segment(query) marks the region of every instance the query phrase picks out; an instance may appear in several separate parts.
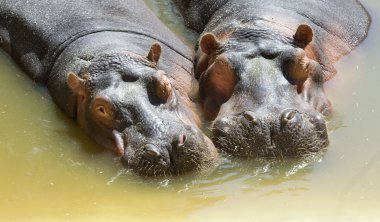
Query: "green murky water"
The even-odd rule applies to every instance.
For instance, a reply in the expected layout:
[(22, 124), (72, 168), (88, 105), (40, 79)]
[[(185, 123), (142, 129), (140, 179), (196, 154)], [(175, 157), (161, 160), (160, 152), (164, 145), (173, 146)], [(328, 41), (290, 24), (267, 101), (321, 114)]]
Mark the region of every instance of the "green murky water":
[[(327, 93), (334, 104), (335, 112), (329, 124), (331, 144), (325, 157), (308, 165), (302, 162), (265, 164), (257, 163), (248, 166), (238, 161), (227, 160), (215, 171), (206, 175), (184, 177), (172, 180), (150, 181), (143, 180), (126, 172), (112, 154), (102, 149), (85, 136), (73, 120), (67, 118), (53, 103), (45, 88), (34, 84), (4, 53), (0, 53), (0, 221), (187, 221), (191, 222), (236, 221), (380, 221), (380, 101), (379, 97), (380, 69), (380, 45), (377, 36), (380, 32), (380, 3), (375, 0), (362, 0), (374, 19), (369, 37), (360, 47), (337, 64), (339, 75), (327, 84)], [(155, 12), (189, 43), (195, 40), (197, 36), (184, 29), (174, 13), (167, 12), (171, 7), (167, 0), (148, 0)]]

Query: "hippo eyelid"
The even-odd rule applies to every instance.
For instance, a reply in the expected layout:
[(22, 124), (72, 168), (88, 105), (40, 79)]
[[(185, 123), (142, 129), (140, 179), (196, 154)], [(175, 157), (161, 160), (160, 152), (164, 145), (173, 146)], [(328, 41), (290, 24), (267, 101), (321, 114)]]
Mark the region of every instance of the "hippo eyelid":
[(135, 75), (127, 74), (122, 74), (122, 75), (121, 77), (124, 82), (135, 82), (139, 80), (139, 76)]
[(94, 110), (96, 111), (98, 115), (104, 118), (110, 119), (114, 118), (114, 112), (109, 107), (107, 108), (106, 106), (99, 104), (97, 106), (96, 104)]
[(95, 97), (93, 101), (93, 111), (101, 118), (105, 118), (103, 119), (110, 120), (115, 119), (116, 109), (115, 105), (107, 98), (102, 96), (97, 96), (99, 97)]
[(106, 114), (105, 107), (101, 106), (100, 104), (96, 109), (101, 112), (101, 113)]
[(261, 53), (261, 56), (266, 59), (271, 60), (272, 60), (279, 56), (280, 53), (276, 52), (271, 52), (265, 51)]

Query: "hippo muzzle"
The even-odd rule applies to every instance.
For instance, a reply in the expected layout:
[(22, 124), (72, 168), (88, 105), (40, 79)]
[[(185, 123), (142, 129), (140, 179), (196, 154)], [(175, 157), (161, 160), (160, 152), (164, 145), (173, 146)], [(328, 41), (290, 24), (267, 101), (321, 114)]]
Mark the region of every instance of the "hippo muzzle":
[(228, 116), (216, 119), (212, 126), (215, 144), (234, 156), (253, 158), (268, 157), (278, 158), (289, 157), (297, 157), (310, 155), (324, 150), (329, 145), (326, 124), (321, 114), (316, 113), (302, 112), (298, 110), (291, 109), (287, 109), (279, 114), (268, 114), (261, 116), (252, 111), (246, 111), (240, 114)]
[(178, 128), (175, 133), (168, 131), (163, 134), (157, 134), (154, 139), (145, 136), (133, 130), (128, 130), (122, 134), (127, 138), (130, 135), (134, 139), (129, 139), (125, 148), (125, 152), (122, 159), (127, 168), (131, 169), (140, 175), (151, 176), (160, 176), (177, 175), (192, 171), (198, 172), (210, 167), (210, 163), (216, 163), (217, 152), (215, 150), (211, 140), (206, 137), (198, 130), (190, 126), (187, 126), (182, 129)]

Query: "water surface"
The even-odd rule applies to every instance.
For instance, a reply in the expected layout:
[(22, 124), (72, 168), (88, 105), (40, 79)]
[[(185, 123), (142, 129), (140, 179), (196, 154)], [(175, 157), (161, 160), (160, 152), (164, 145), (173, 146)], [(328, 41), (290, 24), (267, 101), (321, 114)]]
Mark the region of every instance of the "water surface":
[[(227, 159), (213, 172), (202, 175), (149, 181), (137, 177), (124, 170), (119, 162), (111, 153), (100, 148), (86, 136), (73, 120), (69, 119), (55, 106), (45, 88), (32, 82), (4, 53), (0, 52), (0, 221), (187, 221), (192, 222), (239, 221), (378, 221), (380, 217), (380, 101), (379, 97), (380, 69), (380, 43), (377, 37), (380, 33), (380, 3), (375, 0), (364, 0), (364, 4), (370, 12), (373, 20), (369, 36), (361, 46), (337, 64), (338, 75), (327, 84), (327, 92), (334, 106), (334, 114), (329, 123), (331, 145), (324, 157), (304, 162), (298, 160), (273, 163), (248, 163)], [(198, 36), (184, 28), (168, 0), (147, 0), (155, 13), (186, 41), (191, 44)]]

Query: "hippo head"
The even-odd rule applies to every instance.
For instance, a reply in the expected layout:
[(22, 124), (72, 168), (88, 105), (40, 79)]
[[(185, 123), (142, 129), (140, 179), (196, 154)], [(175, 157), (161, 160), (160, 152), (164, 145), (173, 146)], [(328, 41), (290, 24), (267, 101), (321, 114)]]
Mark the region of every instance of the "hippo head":
[(191, 171), (198, 171), (213, 166), (217, 161), (217, 152), (210, 139), (205, 136), (199, 129), (197, 116), (192, 111), (190, 102), (179, 93), (173, 86), (169, 77), (164, 71), (156, 68), (161, 52), (160, 44), (154, 43), (147, 57), (131, 53), (117, 54), (104, 54), (91, 59), (88, 67), (81, 70), (79, 74), (69, 73), (67, 79), (68, 85), (77, 97), (77, 119), (81, 127), (99, 144), (114, 151), (122, 160), (128, 168), (140, 175), (147, 176), (163, 176), (180, 174)]
[(260, 29), (249, 30), (245, 29), (241, 30), (237, 29), (233, 33), (216, 36), (210, 33), (206, 33), (201, 37), (195, 67), (196, 75), (200, 83), (200, 98), (203, 111), (208, 118), (214, 120), (211, 127), (213, 134), (213, 139), (217, 147), (222, 149), (235, 156), (260, 158), (265, 157), (295, 157), (312, 154), (325, 149), (329, 142), (324, 115), (330, 113), (330, 104), (323, 91), (323, 71), (321, 65), (308, 57), (305, 48), (313, 39), (313, 30), (307, 25), (300, 25), (293, 37), (287, 37), (272, 30)]

